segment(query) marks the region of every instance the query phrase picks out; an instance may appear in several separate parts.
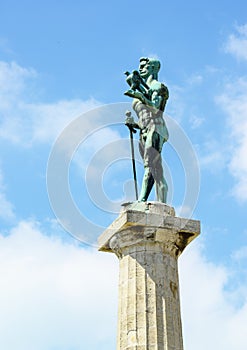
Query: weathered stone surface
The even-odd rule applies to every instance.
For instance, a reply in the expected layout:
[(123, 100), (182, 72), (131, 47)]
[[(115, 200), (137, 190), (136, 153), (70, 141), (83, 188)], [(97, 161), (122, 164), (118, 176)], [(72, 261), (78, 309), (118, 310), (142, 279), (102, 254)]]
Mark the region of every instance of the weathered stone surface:
[(200, 222), (176, 217), (173, 208), (161, 203), (129, 203), (123, 206), (121, 214), (99, 238), (99, 250), (113, 252), (118, 256), (120, 263), (119, 286), (119, 300), (118, 339), (117, 350), (123, 350), (162, 349), (169, 350), (183, 350), (181, 318), (180, 313), (179, 287), (177, 259), (186, 246), (200, 233)]
[[(98, 240), (99, 250), (104, 251), (113, 251), (112, 246), (115, 249), (116, 244), (132, 245), (141, 242), (149, 241), (151, 238), (155, 242), (172, 243), (177, 246), (177, 254), (180, 254), (183, 250), (200, 232), (200, 221), (192, 220), (176, 217), (174, 209), (163, 203), (151, 202), (145, 203), (139, 202), (125, 204), (119, 216), (103, 233)], [(112, 248), (110, 245), (111, 241)]]

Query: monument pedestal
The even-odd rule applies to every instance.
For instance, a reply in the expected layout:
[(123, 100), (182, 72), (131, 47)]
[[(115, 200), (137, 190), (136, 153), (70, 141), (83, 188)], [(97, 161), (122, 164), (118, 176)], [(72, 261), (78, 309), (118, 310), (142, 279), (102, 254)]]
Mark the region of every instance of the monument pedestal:
[(120, 262), (119, 281), (118, 339), (117, 350), (183, 350), (182, 330), (180, 310), (178, 269), (177, 264), (177, 259), (184, 249), (200, 232), (200, 222), (176, 217), (173, 208), (162, 203), (154, 202), (141, 203), (136, 202), (125, 204), (120, 215), (99, 238), (99, 251), (114, 252), (118, 257)]

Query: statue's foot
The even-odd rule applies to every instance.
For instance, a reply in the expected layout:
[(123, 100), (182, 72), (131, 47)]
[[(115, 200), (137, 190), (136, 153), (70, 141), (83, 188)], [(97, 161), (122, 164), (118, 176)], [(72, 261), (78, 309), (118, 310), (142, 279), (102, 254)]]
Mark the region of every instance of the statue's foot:
[(146, 202), (148, 200), (144, 198), (142, 199), (138, 199), (138, 202)]

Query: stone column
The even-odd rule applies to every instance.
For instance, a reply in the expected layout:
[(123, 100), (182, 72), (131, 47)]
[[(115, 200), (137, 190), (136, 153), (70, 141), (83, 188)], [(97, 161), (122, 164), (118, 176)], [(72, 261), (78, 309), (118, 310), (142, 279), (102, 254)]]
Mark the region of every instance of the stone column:
[(177, 258), (188, 244), (200, 233), (200, 221), (182, 219), (175, 216), (174, 209), (164, 204), (155, 202), (145, 203), (134, 202), (124, 205), (120, 215), (99, 238), (99, 251), (115, 252), (120, 261), (119, 282), (119, 297), (117, 350), (183, 350), (182, 328), (180, 310)]

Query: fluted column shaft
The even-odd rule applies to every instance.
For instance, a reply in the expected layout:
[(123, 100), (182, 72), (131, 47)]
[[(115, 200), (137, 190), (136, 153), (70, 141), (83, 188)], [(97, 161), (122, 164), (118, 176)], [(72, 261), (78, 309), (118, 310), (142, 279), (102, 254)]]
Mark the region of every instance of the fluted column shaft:
[(152, 350), (156, 349), (163, 350), (168, 349), (183, 350), (182, 337), (182, 331), (180, 315), (179, 290), (178, 281), (177, 262), (177, 258), (166, 253), (162, 244), (147, 243), (129, 247), (124, 249), (120, 258), (119, 287), (119, 308), (118, 331), (118, 344), (117, 349), (142, 350), (147, 349)]

